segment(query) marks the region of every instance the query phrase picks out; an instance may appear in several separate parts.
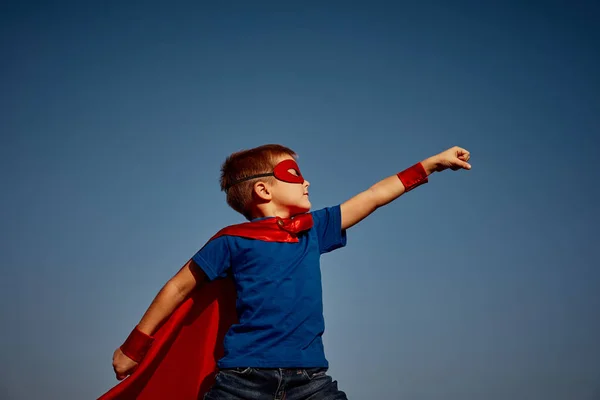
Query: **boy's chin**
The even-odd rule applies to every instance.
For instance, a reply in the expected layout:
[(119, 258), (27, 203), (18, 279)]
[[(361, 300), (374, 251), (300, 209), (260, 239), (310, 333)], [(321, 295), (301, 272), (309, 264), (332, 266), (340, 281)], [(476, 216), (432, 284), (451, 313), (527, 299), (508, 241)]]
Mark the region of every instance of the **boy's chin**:
[(308, 205), (304, 205), (299, 207), (294, 207), (291, 211), (290, 209), (290, 214), (293, 215), (303, 214), (309, 212), (311, 208), (311, 204), (309, 203)]
[(309, 212), (311, 209), (311, 203), (309, 202), (306, 203), (308, 204), (304, 205), (303, 210), (302, 212), (305, 213)]

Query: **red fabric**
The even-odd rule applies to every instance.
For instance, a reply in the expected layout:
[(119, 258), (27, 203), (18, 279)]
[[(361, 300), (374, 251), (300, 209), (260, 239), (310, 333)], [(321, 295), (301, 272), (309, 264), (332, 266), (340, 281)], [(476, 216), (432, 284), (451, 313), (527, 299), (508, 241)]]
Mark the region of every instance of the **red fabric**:
[[(292, 183), (303, 183), (304, 179), (296, 162), (292, 159), (288, 159), (281, 162), (277, 164), (274, 168), (274, 176), (278, 179), (285, 182)], [(297, 176), (289, 172), (290, 169), (295, 170), (297, 174)]]
[[(217, 371), (216, 363), (223, 355), (223, 339), (230, 326), (237, 321), (235, 306), (236, 298), (235, 288), (232, 280), (228, 278), (213, 281), (194, 291), (175, 311), (154, 334), (154, 342), (135, 372), (102, 395), (98, 400), (162, 400), (166, 399), (189, 400), (200, 400), (212, 385)], [(223, 235), (238, 236), (266, 241), (281, 242), (291, 242), (298, 241), (296, 234), (312, 227), (313, 222), (311, 214), (303, 214), (291, 219), (271, 218), (227, 227), (216, 234), (211, 240)]]
[(413, 189), (423, 184), (428, 182), (428, 177), (426, 171), (421, 163), (418, 163), (405, 170), (398, 173), (397, 175), (403, 184), (405, 188), (405, 192), (408, 192)]
[(121, 351), (127, 356), (133, 360), (139, 363), (139, 361), (143, 359), (153, 342), (153, 337), (150, 336), (140, 331), (136, 325), (124, 343), (121, 347)]
[(223, 235), (236, 236), (240, 236), (259, 240), (277, 242), (299, 242), (296, 233), (310, 229), (313, 224), (312, 214), (302, 214), (290, 219), (283, 219), (278, 217), (265, 219), (257, 221), (240, 224), (227, 227), (218, 232), (211, 240)]

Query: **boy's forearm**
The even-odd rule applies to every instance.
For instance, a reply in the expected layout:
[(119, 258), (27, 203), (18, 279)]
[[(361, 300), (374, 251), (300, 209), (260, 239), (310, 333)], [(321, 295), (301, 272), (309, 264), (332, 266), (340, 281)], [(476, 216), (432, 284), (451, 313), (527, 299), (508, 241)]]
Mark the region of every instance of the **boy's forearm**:
[(156, 330), (160, 323), (170, 316), (173, 311), (184, 301), (194, 288), (206, 281), (206, 276), (203, 272), (191, 258), (163, 287), (156, 296), (146, 312), (137, 326), (139, 330), (148, 335), (152, 335)]
[[(373, 206), (375, 209), (391, 202), (399, 197), (407, 191), (397, 174), (395, 174), (384, 179), (372, 186), (369, 190), (372, 194), (373, 198)], [(427, 175), (428, 176), (435, 172), (438, 165), (435, 157), (431, 157), (422, 161), (421, 164)]]
[(140, 362), (151, 347), (154, 340), (153, 335), (161, 323), (167, 319), (198, 285), (206, 281), (206, 276), (203, 272), (191, 258), (180, 270), (177, 274), (166, 283), (156, 296), (138, 324), (131, 332), (127, 339), (119, 348), (122, 353), (133, 361)]
[(159, 325), (173, 312), (186, 296), (182, 292), (172, 281), (169, 281), (159, 292), (142, 318), (140, 322), (132, 331), (123, 344), (119, 348), (121, 353), (137, 363), (141, 362), (152, 345), (154, 340), (153, 335)]
[(185, 299), (187, 295), (180, 290), (177, 285), (169, 281), (159, 292), (140, 321), (137, 327), (140, 331), (148, 335), (153, 335), (157, 328), (165, 319), (169, 317), (172, 313)]
[[(342, 221), (342, 229), (347, 229), (359, 222), (380, 207), (386, 205), (399, 197), (406, 192), (406, 188), (399, 178), (398, 173), (384, 179), (375, 184), (367, 190), (355, 196), (341, 205)], [(438, 169), (438, 163), (437, 156), (433, 156), (422, 161), (421, 164), (427, 176), (430, 175)]]

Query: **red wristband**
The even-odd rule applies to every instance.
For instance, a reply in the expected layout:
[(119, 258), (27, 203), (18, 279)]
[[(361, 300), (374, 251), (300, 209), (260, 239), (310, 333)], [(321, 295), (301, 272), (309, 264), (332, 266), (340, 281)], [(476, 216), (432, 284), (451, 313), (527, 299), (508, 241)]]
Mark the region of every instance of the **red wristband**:
[(144, 357), (147, 352), (151, 346), (153, 342), (154, 338), (140, 331), (136, 325), (126, 340), (120, 348), (123, 353), (130, 358), (135, 361), (139, 363)]
[(420, 162), (403, 171), (398, 173), (397, 175), (400, 180), (405, 188), (405, 193), (423, 184), (428, 182), (428, 176), (423, 166)]

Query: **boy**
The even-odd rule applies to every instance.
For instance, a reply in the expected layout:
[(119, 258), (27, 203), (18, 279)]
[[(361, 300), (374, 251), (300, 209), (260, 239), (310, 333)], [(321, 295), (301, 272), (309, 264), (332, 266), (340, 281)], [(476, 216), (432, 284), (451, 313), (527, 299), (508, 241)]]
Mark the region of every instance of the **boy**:
[(219, 372), (204, 399), (284, 399), (289, 400), (348, 399), (327, 373), (328, 363), (324, 354), (322, 339), (324, 327), (319, 256), (346, 245), (346, 231), (379, 208), (427, 181), (430, 174), (447, 169), (471, 169), (468, 150), (454, 147), (387, 178), (340, 205), (310, 212), (311, 205), (308, 195), (309, 182), (303, 177), (295, 160), (297, 155), (289, 148), (278, 145), (266, 145), (232, 154), (222, 166), (221, 187), (227, 194), (227, 203), (251, 222), (223, 229), (204, 245), (161, 290), (125, 343), (113, 353), (113, 366), (119, 381), (131, 374), (152, 344), (152, 334), (196, 288), (201, 291), (203, 284), (230, 276), (235, 284), (237, 296), (236, 308), (238, 321), (230, 327), (223, 342), (224, 354), (218, 363)]

